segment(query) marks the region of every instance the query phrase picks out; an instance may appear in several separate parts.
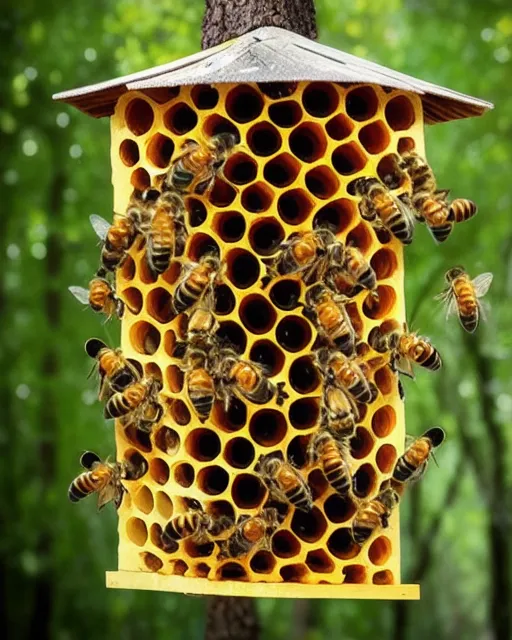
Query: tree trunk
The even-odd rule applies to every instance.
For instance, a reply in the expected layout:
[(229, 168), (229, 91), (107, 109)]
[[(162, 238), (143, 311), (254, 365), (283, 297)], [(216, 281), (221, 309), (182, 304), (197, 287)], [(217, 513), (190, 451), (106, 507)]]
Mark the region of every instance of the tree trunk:
[(260, 27), (270, 26), (283, 28), (315, 40), (317, 36), (316, 17), (314, 0), (206, 0), (206, 10), (203, 21), (202, 30), (202, 48), (207, 49)]
[(207, 614), (205, 636), (205, 640), (258, 640), (259, 634), (259, 625), (253, 598), (214, 596), (209, 598), (207, 602)]

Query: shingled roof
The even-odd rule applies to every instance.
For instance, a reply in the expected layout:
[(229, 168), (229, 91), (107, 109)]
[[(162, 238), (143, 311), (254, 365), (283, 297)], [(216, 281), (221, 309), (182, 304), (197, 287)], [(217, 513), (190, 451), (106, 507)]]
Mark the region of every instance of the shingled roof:
[(67, 103), (94, 117), (110, 116), (113, 112), (118, 98), (127, 91), (172, 87), (184, 85), (223, 83), (260, 82), (331, 81), (347, 84), (367, 83), (406, 91), (420, 95), (423, 103), (425, 122), (430, 124), (480, 115), (494, 106), (491, 103), (406, 75), (316, 42), (284, 29), (273, 27), (262, 27), (225, 43), (178, 60), (146, 70), (103, 82), (59, 93), (52, 96), (55, 100)]

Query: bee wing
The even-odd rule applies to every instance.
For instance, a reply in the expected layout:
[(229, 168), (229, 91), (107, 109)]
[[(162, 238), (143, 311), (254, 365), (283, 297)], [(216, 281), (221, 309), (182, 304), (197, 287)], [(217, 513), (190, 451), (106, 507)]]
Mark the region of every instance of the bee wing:
[(118, 487), (114, 483), (110, 483), (98, 491), (98, 510), (100, 510), (107, 504), (115, 499), (118, 491)]
[(363, 219), (369, 220), (375, 217), (375, 209), (368, 198), (362, 197), (358, 205), (360, 214)]
[(493, 279), (493, 275), (490, 271), (477, 276), (472, 282), (477, 298), (481, 298), (486, 294), (490, 287)]
[(95, 453), (91, 451), (87, 451), (82, 454), (80, 461), (81, 466), (88, 470), (92, 468), (93, 464), (101, 461), (100, 457)]
[(111, 226), (111, 224), (103, 218), (95, 214), (91, 214), (89, 218), (92, 227), (95, 232), (99, 238), (103, 241), (105, 241), (108, 232)]
[(69, 286), (68, 289), (77, 300), (81, 303), (85, 305), (89, 305), (89, 291), (83, 287), (77, 286)]
[(457, 311), (457, 302), (452, 287), (449, 287), (439, 294), (433, 298), (442, 302), (445, 308), (446, 312), (446, 320), (451, 315)]
[(393, 364), (393, 368), (400, 373), (414, 379), (415, 377), (413, 370), (411, 361), (407, 358), (402, 356), (398, 356), (395, 360)]

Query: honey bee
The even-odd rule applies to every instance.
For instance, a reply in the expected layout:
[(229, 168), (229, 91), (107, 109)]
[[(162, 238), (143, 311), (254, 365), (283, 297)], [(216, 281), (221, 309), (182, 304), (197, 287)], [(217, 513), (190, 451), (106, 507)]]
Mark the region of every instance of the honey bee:
[(390, 192), (388, 188), (377, 179), (370, 177), (356, 179), (354, 184), (355, 194), (361, 198), (359, 208), (362, 218), (368, 221), (377, 229), (383, 227), (387, 230), (405, 245), (409, 244), (413, 241), (414, 225), (414, 218), (407, 197), (397, 197)]
[(201, 422), (204, 422), (210, 415), (216, 395), (216, 391), (214, 378), (210, 374), (207, 368), (207, 353), (199, 349), (194, 349), (188, 348), (186, 355), (186, 363), (183, 368), (187, 372), (185, 378), (185, 386), (191, 402)]
[(220, 535), (227, 530), (233, 527), (233, 519), (227, 516), (219, 516), (215, 517), (208, 514), (204, 511), (196, 500), (191, 500), (190, 507), (186, 512), (173, 517), (167, 524), (162, 533), (162, 538), (163, 542), (172, 543), (172, 541), (177, 541), (188, 538), (192, 538), (196, 543), (201, 544), (209, 542)]
[(434, 173), (426, 161), (418, 155), (416, 151), (405, 152), (400, 161), (400, 168), (407, 173), (411, 181), (412, 189), (412, 203), (417, 213), (418, 218), (426, 223), (434, 238), (439, 242), (445, 241), (451, 232), (455, 222), (462, 222), (474, 216), (477, 212), (477, 207), (471, 200), (456, 199), (450, 206), (447, 201), (449, 190), (438, 190)]
[(181, 197), (174, 193), (164, 192), (159, 197), (155, 204), (155, 209), (153, 213), (147, 234), (147, 243), (146, 256), (151, 271), (156, 275), (163, 273), (168, 269), (173, 256), (183, 251), (186, 238), (186, 231), (183, 219), (183, 212), (184, 206)]
[(412, 441), (406, 449), (403, 455), (398, 458), (394, 468), (392, 478), (394, 482), (401, 484), (408, 483), (418, 479), (424, 474), (430, 457), (433, 453), (433, 449), (441, 445), (445, 438), (445, 431), (439, 427), (433, 427), (427, 431), (420, 437)]
[(235, 530), (227, 540), (220, 542), (221, 553), (219, 558), (235, 558), (244, 556), (254, 549), (269, 548), (270, 544), (270, 538), (280, 525), (281, 518), (277, 509), (270, 507), (262, 510), (261, 513), (255, 516), (242, 516), (238, 519)]
[(203, 298), (211, 293), (213, 285), (218, 276), (220, 268), (220, 262), (217, 257), (210, 255), (206, 255), (201, 258), (199, 263), (192, 263), (188, 264), (185, 271), (176, 288), (172, 304), (176, 315), (192, 307), (202, 300)]
[(137, 370), (123, 355), (121, 349), (111, 349), (100, 340), (95, 338), (87, 340), (85, 347), (86, 353), (92, 358), (96, 359), (100, 378), (99, 399), (103, 400), (107, 398), (114, 392), (120, 392), (130, 385), (139, 380), (140, 376)]
[(295, 506), (298, 509), (308, 512), (312, 509), (313, 505), (311, 490), (302, 476), (292, 465), (271, 454), (260, 457), (259, 461), (256, 467), (256, 472), (259, 473), (263, 481), (276, 501)]
[(376, 530), (381, 527), (386, 529), (389, 525), (389, 518), (394, 508), (398, 505), (400, 498), (398, 493), (393, 489), (389, 487), (383, 490), (373, 499), (362, 503), (355, 515), (352, 524), (352, 536), (355, 542), (360, 545), (364, 544), (372, 534)]
[(331, 352), (328, 348), (321, 348), (316, 352), (315, 359), (317, 366), (326, 377), (326, 381), (331, 384), (335, 384), (339, 386), (343, 389), (352, 397), (355, 402), (366, 404), (373, 402), (376, 398), (378, 392), (374, 384), (367, 379), (361, 367), (355, 360), (347, 358), (344, 354), (338, 351)]
[(213, 313), (210, 309), (210, 305), (202, 305), (195, 308), (190, 315), (188, 320), (186, 337), (186, 341), (176, 343), (173, 352), (173, 357), (180, 358), (184, 356), (189, 348), (195, 348), (208, 350), (216, 344), (217, 340), (216, 333), (219, 328), (219, 324)]
[(353, 356), (355, 349), (356, 335), (349, 316), (343, 304), (343, 298), (334, 294), (329, 288), (322, 284), (317, 284), (307, 291), (306, 298), (306, 307), (303, 314), (317, 327), (319, 335), (338, 347), (344, 355)]
[(457, 313), (462, 326), (467, 332), (472, 333), (477, 329), (481, 315), (483, 315), (483, 311), (482, 304), (479, 299), (483, 297), (490, 288), (493, 278), (493, 274), (489, 272), (481, 274), (472, 280), (463, 267), (454, 267), (447, 271), (445, 277), (449, 287), (435, 298), (443, 301), (446, 307), (446, 315), (447, 319), (452, 313)]
[(163, 413), (163, 409), (158, 399), (158, 395), (161, 389), (161, 382), (152, 378), (144, 378), (139, 381), (135, 382), (127, 387), (122, 391), (114, 393), (108, 400), (105, 406), (104, 415), (106, 419), (116, 418), (120, 418), (124, 425), (136, 423), (138, 429), (149, 432), (155, 423), (159, 421)]
[(211, 354), (210, 363), (210, 372), (219, 384), (218, 394), (224, 398), (226, 409), (228, 411), (233, 392), (247, 400), (256, 404), (264, 404), (268, 402), (275, 396), (277, 405), (282, 405), (288, 395), (283, 389), (284, 383), (273, 384), (268, 378), (263, 367), (256, 363), (242, 360), (235, 351), (229, 348), (217, 349)]
[(324, 384), (321, 409), (321, 420), (322, 428), (332, 434), (340, 444), (345, 444), (348, 439), (353, 436), (356, 426), (356, 422), (359, 418), (359, 412), (357, 406), (354, 401), (345, 390), (332, 384)]
[(442, 361), (439, 353), (427, 339), (409, 332), (405, 323), (402, 331), (395, 325), (384, 331), (379, 327), (374, 327), (368, 337), (368, 342), (373, 349), (380, 353), (391, 352), (390, 364), (392, 369), (413, 378), (412, 362), (424, 368), (435, 371), (441, 368)]
[(103, 312), (109, 320), (114, 315), (121, 319), (124, 311), (124, 304), (122, 300), (116, 296), (115, 292), (112, 286), (104, 276), (106, 275), (104, 271), (100, 270), (95, 278), (90, 281), (88, 289), (77, 286), (70, 286), (69, 290), (80, 303), (90, 306), (94, 312)]
[(340, 266), (329, 268), (326, 279), (327, 284), (338, 293), (344, 293), (349, 289), (351, 297), (364, 288), (374, 291), (377, 285), (376, 273), (358, 248), (353, 246), (346, 246), (343, 252), (343, 256)]
[(213, 186), (216, 177), (236, 144), (236, 139), (234, 135), (229, 133), (220, 133), (201, 143), (188, 139), (183, 145), (180, 153), (174, 160), (164, 180), (164, 188), (183, 194), (207, 194)]
[(71, 502), (77, 502), (93, 493), (98, 493), (98, 510), (100, 510), (107, 504), (112, 501), (114, 502), (116, 509), (120, 506), (123, 496), (124, 490), (120, 480), (126, 476), (126, 467), (129, 463), (102, 461), (97, 454), (87, 450), (80, 458), (80, 464), (86, 471), (77, 476), (70, 485), (68, 491), (68, 497)]
[(311, 463), (320, 463), (325, 477), (334, 490), (341, 495), (345, 495), (351, 491), (352, 479), (350, 467), (347, 460), (348, 456), (348, 449), (337, 441), (330, 432), (323, 430), (316, 433), (312, 439), (308, 448), (308, 455)]

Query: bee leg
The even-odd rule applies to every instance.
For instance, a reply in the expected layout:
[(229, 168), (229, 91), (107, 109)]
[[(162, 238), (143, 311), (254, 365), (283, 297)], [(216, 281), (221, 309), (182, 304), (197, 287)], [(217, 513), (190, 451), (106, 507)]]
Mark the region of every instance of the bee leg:
[(276, 384), (277, 388), (277, 396), (276, 401), (277, 405), (281, 406), (284, 402), (284, 400), (289, 398), (289, 394), (284, 391), (285, 382), (280, 382)]

